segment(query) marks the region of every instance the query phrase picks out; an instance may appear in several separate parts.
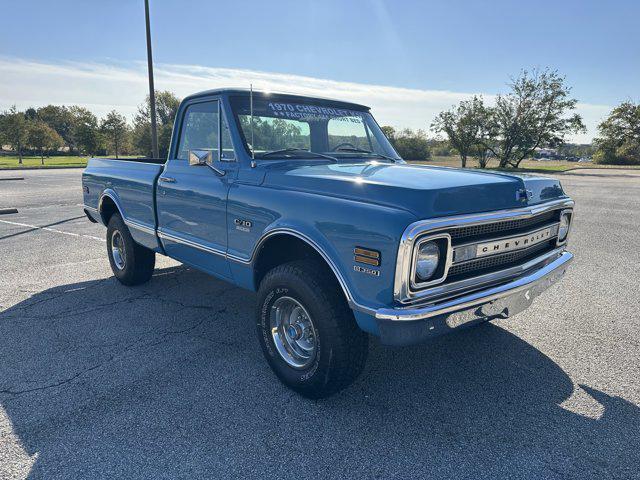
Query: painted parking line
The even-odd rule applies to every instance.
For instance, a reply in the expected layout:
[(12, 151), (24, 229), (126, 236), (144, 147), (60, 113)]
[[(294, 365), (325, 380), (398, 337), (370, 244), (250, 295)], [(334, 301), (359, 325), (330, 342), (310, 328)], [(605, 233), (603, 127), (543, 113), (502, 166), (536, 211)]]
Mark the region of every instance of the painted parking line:
[(70, 232), (68, 232), (48, 227), (42, 227), (34, 225), (17, 222), (13, 222), (4, 220), (0, 220), (0, 223), (3, 223), (16, 226), (20, 226), (33, 229), (44, 230), (50, 232), (76, 237), (87, 238), (98, 241), (103, 242), (107, 241), (105, 239), (89, 235)]

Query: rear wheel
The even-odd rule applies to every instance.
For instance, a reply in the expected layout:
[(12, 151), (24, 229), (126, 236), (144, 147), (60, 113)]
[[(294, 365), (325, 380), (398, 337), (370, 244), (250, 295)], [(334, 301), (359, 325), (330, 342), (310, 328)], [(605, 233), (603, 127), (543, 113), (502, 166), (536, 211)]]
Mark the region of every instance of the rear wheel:
[(257, 330), (264, 355), (273, 371), (284, 384), (308, 398), (321, 398), (329, 396), (347, 387), (358, 377), (365, 365), (368, 351), (368, 336), (357, 326), (353, 315), (335, 281), (319, 263), (307, 260), (288, 263), (275, 268), (266, 274), (260, 285), (258, 293), (257, 318)]
[(112, 271), (117, 279), (125, 285), (131, 286), (141, 284), (147, 282), (151, 277), (153, 273), (155, 265), (155, 252), (136, 243), (133, 239), (129, 231), (120, 214), (116, 213), (111, 216), (108, 223), (107, 230), (107, 252)]

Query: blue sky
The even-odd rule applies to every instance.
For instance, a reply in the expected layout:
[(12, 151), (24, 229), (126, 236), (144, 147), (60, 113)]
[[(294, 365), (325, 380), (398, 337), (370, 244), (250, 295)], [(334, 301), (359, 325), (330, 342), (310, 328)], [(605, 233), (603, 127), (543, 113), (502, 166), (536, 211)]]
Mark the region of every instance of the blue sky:
[[(353, 100), (348, 94), (354, 90), (373, 106), (382, 109), (382, 122), (405, 126), (427, 128), (435, 111), (471, 93), (495, 94), (505, 90), (509, 76), (517, 75), (521, 68), (552, 67), (564, 74), (582, 106), (593, 137), (595, 125), (608, 108), (626, 99), (640, 100), (640, 1), (535, 1), (335, 1), (151, 1), (154, 56), (160, 70), (156, 87), (173, 89), (184, 96), (189, 88), (216, 86), (221, 82), (252, 83), (287, 90), (326, 90), (328, 80), (342, 99)], [(0, 1), (4, 24), (0, 32), (0, 109), (12, 103), (73, 102), (74, 87), (78, 102), (93, 107), (99, 114), (112, 105), (131, 112), (144, 94), (144, 82), (140, 83), (145, 57), (143, 1)], [(426, 95), (416, 107), (423, 115), (410, 111), (412, 92)], [(73, 70), (92, 73), (82, 86)], [(92, 80), (97, 93), (91, 96)], [(112, 103), (106, 94), (113, 92)]]

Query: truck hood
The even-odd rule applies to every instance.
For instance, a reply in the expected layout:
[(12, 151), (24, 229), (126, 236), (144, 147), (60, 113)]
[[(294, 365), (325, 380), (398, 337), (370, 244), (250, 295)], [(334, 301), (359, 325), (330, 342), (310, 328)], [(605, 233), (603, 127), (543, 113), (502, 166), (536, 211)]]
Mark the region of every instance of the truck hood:
[(516, 208), (548, 201), (565, 196), (559, 181), (550, 178), (527, 175), (520, 175), (408, 164), (369, 163), (305, 164), (287, 162), (269, 166), (263, 184), (270, 187), (292, 189), (323, 195), (329, 195), (388, 206), (409, 211), (421, 219)]

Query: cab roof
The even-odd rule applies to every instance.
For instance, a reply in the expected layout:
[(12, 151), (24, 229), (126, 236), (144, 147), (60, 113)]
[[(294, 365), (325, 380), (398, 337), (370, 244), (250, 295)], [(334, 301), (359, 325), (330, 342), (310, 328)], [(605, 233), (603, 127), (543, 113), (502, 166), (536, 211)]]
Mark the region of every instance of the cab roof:
[[(270, 92), (253, 90), (253, 97), (262, 99), (269, 98), (276, 98), (287, 101), (316, 101), (335, 106), (356, 110), (370, 110), (370, 107), (360, 104), (333, 99), (282, 92)], [(214, 95), (223, 96), (244, 96), (248, 97), (250, 94), (250, 90), (241, 88), (219, 88), (198, 92), (185, 97), (183, 101)]]

